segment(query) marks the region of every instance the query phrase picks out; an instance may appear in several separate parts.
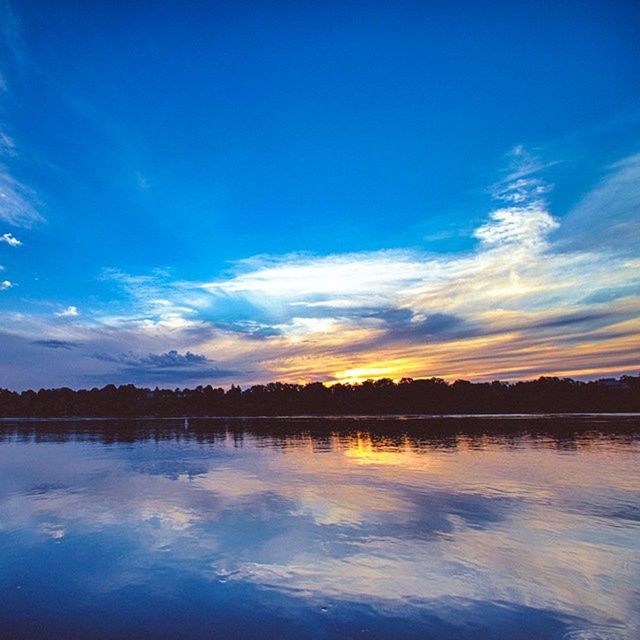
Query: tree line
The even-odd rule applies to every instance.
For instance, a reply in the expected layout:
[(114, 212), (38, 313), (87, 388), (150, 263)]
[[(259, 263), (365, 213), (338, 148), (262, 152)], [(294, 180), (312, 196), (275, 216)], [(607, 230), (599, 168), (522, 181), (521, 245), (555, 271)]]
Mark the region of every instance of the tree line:
[(477, 383), (461, 380), (450, 383), (438, 378), (418, 379), (405, 378), (396, 383), (389, 379), (370, 380), (356, 384), (336, 384), (329, 386), (322, 383), (296, 384), (277, 382), (242, 389), (234, 384), (227, 390), (209, 385), (188, 389), (139, 388), (131, 384), (81, 390), (66, 388), (31, 390), (20, 392), (0, 388), (0, 417), (62, 417), (217, 416), (452, 414), (579, 412), (640, 412), (640, 376), (624, 376), (585, 382), (567, 378), (543, 377), (536, 380), (511, 383), (497, 381)]

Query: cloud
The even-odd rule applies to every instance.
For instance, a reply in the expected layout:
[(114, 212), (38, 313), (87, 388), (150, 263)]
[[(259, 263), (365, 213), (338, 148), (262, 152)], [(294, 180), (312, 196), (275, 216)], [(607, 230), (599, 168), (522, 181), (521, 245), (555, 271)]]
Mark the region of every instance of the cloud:
[(0, 242), (3, 242), (12, 247), (22, 246), (22, 242), (16, 238), (10, 233), (4, 233), (0, 238)]
[(636, 282), (630, 284), (614, 287), (604, 288), (593, 293), (584, 298), (584, 304), (609, 302), (631, 296), (640, 296), (640, 276)]
[(59, 317), (75, 317), (79, 316), (79, 312), (76, 306), (71, 305), (62, 311), (56, 313), (55, 315)]
[(0, 131), (0, 156), (16, 156), (15, 147), (15, 143), (12, 137), (4, 132)]
[(529, 202), (534, 198), (540, 200), (552, 187), (543, 181), (539, 174), (554, 163), (543, 164), (538, 157), (531, 153), (522, 145), (516, 145), (508, 155), (509, 163), (508, 172), (506, 176), (492, 187), (490, 191), (494, 199), (516, 205)]
[[(567, 251), (553, 240), (563, 221), (552, 215), (543, 196), (549, 188), (538, 179), (524, 177), (542, 168), (532, 162), (510, 174), (506, 190), (519, 194), (511, 206), (495, 209), (473, 234), (481, 242), (473, 251), (443, 255), (411, 250), (398, 250), (318, 256), (294, 253), (279, 257), (259, 256), (238, 263), (236, 272), (201, 286), (214, 297), (211, 306), (214, 311), (221, 300), (227, 308), (232, 300), (250, 316), (251, 310), (263, 318), (262, 325), (276, 329), (261, 346), (263, 368), (288, 379), (358, 378), (367, 376), (436, 375), (477, 378), (508, 377), (560, 371), (584, 376), (640, 364), (639, 358), (623, 358), (617, 355), (640, 346), (632, 334), (638, 326), (637, 270), (640, 264), (627, 256), (584, 250)], [(603, 291), (625, 292), (627, 301), (605, 310), (592, 297)], [(629, 162), (623, 162), (618, 170), (629, 171)], [(613, 182), (630, 183), (619, 176)]]
[(41, 222), (44, 220), (34, 204), (37, 200), (35, 193), (28, 187), (20, 182), (9, 173), (6, 168), (0, 165), (0, 220), (17, 227), (23, 227), (30, 228), (34, 223)]
[(610, 166), (607, 174), (569, 213), (562, 222), (559, 237), (561, 246), (567, 250), (604, 249), (614, 250), (618, 253), (623, 252), (637, 254), (638, 239), (640, 235), (640, 153), (626, 157)]
[[(114, 300), (72, 323), (26, 314), (0, 314), (3, 327), (32, 340), (39, 335), (81, 344), (93, 379), (141, 382), (224, 379), (245, 384), (275, 379), (340, 381), (361, 380), (368, 377), (439, 376), (449, 379), (511, 379), (548, 374), (588, 377), (624, 373), (640, 368), (640, 257), (630, 241), (620, 252), (605, 237), (602, 243), (568, 245), (566, 228), (579, 217), (574, 211), (564, 218), (553, 214), (544, 196), (548, 187), (538, 176), (543, 164), (528, 160), (506, 176), (504, 190), (519, 194), (502, 207), (503, 200), (470, 235), (477, 240), (469, 250), (443, 254), (414, 248), (318, 255), (297, 252), (278, 256), (259, 255), (239, 261), (223, 274), (206, 281), (177, 281), (167, 269), (132, 275), (116, 269), (105, 270), (100, 277), (115, 288)], [(590, 212), (606, 204), (613, 193), (632, 193), (636, 156), (616, 164), (585, 199)], [(636, 211), (627, 205), (617, 215), (622, 226)]]
[(173, 350), (164, 353), (157, 354), (151, 353), (147, 354), (125, 353), (116, 354), (102, 353), (97, 353), (92, 357), (100, 361), (121, 365), (117, 373), (121, 376), (128, 376), (133, 380), (144, 382), (180, 382), (192, 380), (197, 380), (229, 378), (234, 372), (216, 367), (212, 367), (213, 361), (203, 355), (193, 353), (188, 351), (183, 354)]
[(549, 232), (559, 226), (557, 222), (543, 207), (542, 202), (522, 207), (512, 207), (499, 209), (491, 213), (489, 222), (478, 228), (473, 235), (487, 245), (518, 244), (522, 246), (531, 246), (545, 242)]
[(280, 257), (259, 256), (236, 263), (240, 273), (232, 277), (204, 284), (202, 288), (215, 295), (237, 295), (252, 297), (258, 305), (263, 297), (271, 300), (278, 298), (290, 301), (323, 301), (335, 307), (357, 306), (376, 297), (382, 299), (398, 288), (414, 283), (422, 277), (425, 268), (418, 261), (419, 256), (413, 252), (400, 250), (336, 255), (320, 257), (303, 254), (291, 254)]
[(241, 335), (254, 340), (265, 340), (273, 337), (282, 335), (282, 331), (276, 327), (268, 324), (264, 325), (255, 321), (239, 320), (237, 321), (220, 321), (215, 323), (215, 327), (221, 331)]
[(8, 289), (12, 288), (16, 285), (9, 280), (5, 280), (0, 282), (0, 291), (8, 290)]
[(148, 178), (143, 175), (139, 170), (135, 174), (135, 180), (137, 185), (141, 190), (145, 190), (149, 189), (150, 185)]
[(52, 339), (48, 340), (36, 340), (31, 343), (34, 345), (51, 349), (63, 349), (68, 350), (76, 348), (80, 345), (74, 342)]
[[(123, 316), (110, 318), (110, 322), (128, 324), (132, 321), (150, 326), (176, 330), (196, 329), (200, 323), (193, 321), (192, 317), (196, 314), (196, 307), (200, 302), (201, 295), (194, 295), (192, 287), (174, 283), (168, 270), (158, 269), (148, 275), (131, 275), (117, 269), (109, 268), (103, 270), (100, 276), (102, 280), (113, 283), (128, 297), (128, 304), (123, 305)], [(136, 317), (131, 319), (131, 308), (135, 309)]]
[(95, 358), (110, 362), (115, 362), (126, 366), (137, 367), (141, 366), (160, 369), (165, 368), (189, 368), (198, 367), (211, 362), (206, 356), (189, 352), (181, 354), (174, 350), (165, 353), (142, 355), (131, 353), (113, 355), (107, 354), (96, 354)]
[[(0, 164), (0, 220), (17, 227), (30, 228), (33, 224), (44, 220), (38, 209), (38, 200), (34, 191), (16, 177), (11, 169), (4, 164)], [(0, 58), (6, 63), (17, 63), (21, 65), (24, 60), (22, 49), (20, 24), (7, 2), (0, 2)], [(0, 157), (6, 158), (7, 162), (14, 161), (18, 155), (13, 137), (5, 131), (0, 131)], [(7, 91), (7, 83), (1, 70), (0, 73), (0, 90)]]

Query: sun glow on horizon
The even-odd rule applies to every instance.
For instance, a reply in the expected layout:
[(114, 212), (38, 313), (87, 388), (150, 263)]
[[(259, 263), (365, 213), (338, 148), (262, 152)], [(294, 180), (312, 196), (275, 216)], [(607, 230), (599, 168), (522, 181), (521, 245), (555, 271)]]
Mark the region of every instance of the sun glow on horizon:
[[(590, 376), (632, 373), (640, 369), (640, 294), (635, 251), (625, 234), (624, 248), (584, 241), (575, 245), (576, 227), (595, 224), (589, 198), (597, 198), (596, 214), (615, 203), (622, 183), (626, 188), (640, 177), (640, 154), (621, 161), (585, 201), (590, 218), (580, 211), (561, 218), (553, 215), (545, 197), (548, 187), (537, 174), (539, 166), (516, 156), (515, 178), (507, 178), (494, 196), (498, 204), (468, 235), (474, 243), (465, 250), (438, 253), (414, 248), (325, 254), (292, 253), (239, 259), (222, 276), (208, 280), (176, 280), (169, 270), (158, 269), (148, 275), (131, 275), (116, 269), (103, 269), (102, 275), (124, 298), (117, 304), (96, 301), (93, 307), (67, 305), (41, 313), (28, 311), (0, 312), (0, 319), (18, 354), (23, 350), (52, 366), (46, 350), (56, 349), (55, 363), (79, 381), (119, 381), (156, 384), (260, 384), (276, 380), (287, 382), (363, 383), (367, 380), (437, 377), (450, 382), (460, 378), (472, 381), (531, 379), (543, 375)], [(22, 384), (16, 371), (31, 379), (35, 371), (29, 359), (14, 358), (4, 371), (13, 386)]]

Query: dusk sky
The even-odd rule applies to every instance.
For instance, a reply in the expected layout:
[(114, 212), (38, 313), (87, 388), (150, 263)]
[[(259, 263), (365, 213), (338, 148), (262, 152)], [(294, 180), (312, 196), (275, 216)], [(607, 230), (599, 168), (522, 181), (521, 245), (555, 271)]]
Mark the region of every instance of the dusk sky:
[(18, 389), (60, 386), (79, 388), (127, 383), (165, 387), (268, 382), (357, 381), (372, 378), (430, 377), (513, 380), (555, 375), (585, 379), (640, 372), (640, 5), (636, 2), (242, 2), (21, 2), (0, 3), (0, 387)]

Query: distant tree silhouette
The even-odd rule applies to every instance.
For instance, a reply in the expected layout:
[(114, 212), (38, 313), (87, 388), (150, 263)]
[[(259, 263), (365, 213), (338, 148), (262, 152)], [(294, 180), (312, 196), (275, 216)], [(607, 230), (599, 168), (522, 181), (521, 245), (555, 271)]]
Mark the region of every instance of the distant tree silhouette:
[(501, 382), (473, 383), (460, 379), (450, 384), (439, 378), (418, 379), (404, 378), (397, 383), (389, 379), (368, 380), (360, 384), (339, 383), (331, 386), (316, 382), (303, 385), (277, 382), (249, 387), (244, 390), (234, 384), (227, 390), (209, 385), (175, 390), (139, 388), (131, 384), (75, 391), (68, 388), (29, 390), (20, 393), (0, 388), (0, 417), (38, 417), (101, 416), (122, 417), (145, 416), (225, 416), (441, 414), (611, 412), (640, 412), (640, 376), (623, 376), (618, 379), (610, 378), (587, 382), (577, 381), (569, 378), (543, 377), (533, 381), (510, 383)]

